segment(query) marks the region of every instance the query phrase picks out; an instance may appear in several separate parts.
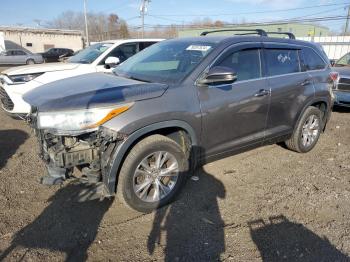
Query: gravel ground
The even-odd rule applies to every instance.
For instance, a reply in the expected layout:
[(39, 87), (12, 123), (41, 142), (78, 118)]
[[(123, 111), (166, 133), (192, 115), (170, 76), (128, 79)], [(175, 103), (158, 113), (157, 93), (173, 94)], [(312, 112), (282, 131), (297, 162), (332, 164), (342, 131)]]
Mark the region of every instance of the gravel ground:
[(198, 171), (199, 181), (189, 180), (179, 198), (175, 203), (150, 214), (144, 215), (126, 208), (116, 200), (93, 201), (79, 202), (79, 192), (85, 188), (73, 181), (61, 186), (46, 187), (37, 183), (46, 170), (38, 157), (36, 141), (30, 129), (24, 122), (11, 119), (0, 111), (0, 260), (11, 261), (116, 261), (201, 261), (350, 261), (350, 110), (340, 110), (333, 114), (327, 130), (313, 151), (307, 154), (299, 154), (289, 151), (278, 145), (271, 145), (208, 164)]

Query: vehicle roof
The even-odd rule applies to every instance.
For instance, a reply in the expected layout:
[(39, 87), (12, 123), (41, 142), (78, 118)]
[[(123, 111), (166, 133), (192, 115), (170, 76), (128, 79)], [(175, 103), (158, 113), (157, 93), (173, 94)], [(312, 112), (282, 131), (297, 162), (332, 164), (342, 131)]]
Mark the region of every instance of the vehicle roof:
[(254, 36), (250, 36), (252, 35), (246, 36), (237, 35), (235, 36), (206, 36), (192, 37), (188, 37), (173, 39), (170, 41), (184, 41), (188, 42), (219, 43), (233, 43), (231, 44), (242, 42), (270, 42), (281, 43), (299, 45), (303, 45), (313, 47), (317, 47), (314, 43), (306, 41), (292, 39), (286, 38), (270, 37)]

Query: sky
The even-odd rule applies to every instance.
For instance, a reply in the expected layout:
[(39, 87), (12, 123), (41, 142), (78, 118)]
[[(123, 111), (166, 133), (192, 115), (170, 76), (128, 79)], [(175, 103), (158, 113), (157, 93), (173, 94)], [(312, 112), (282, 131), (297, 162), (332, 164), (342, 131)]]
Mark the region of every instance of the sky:
[[(350, 1), (342, 0), (228, 0), (151, 0), (148, 6), (147, 15), (145, 18), (145, 24), (150, 25), (185, 24), (197, 19), (204, 18), (219, 19), (230, 23), (246, 21), (249, 22), (262, 22), (299, 17), (308, 18), (326, 16), (345, 16), (347, 13), (346, 4), (350, 5)], [(0, 25), (9, 25), (36, 26), (35, 20), (40, 20), (42, 24), (53, 19), (63, 12), (69, 10), (78, 12), (83, 11), (83, 0), (0, 0)], [(136, 26), (140, 25), (141, 21), (139, 17), (139, 12), (141, 0), (87, 0), (87, 7), (89, 12), (115, 13), (120, 17), (124, 19), (131, 25)], [(340, 31), (345, 24), (344, 20), (323, 22), (322, 24), (336, 31)]]

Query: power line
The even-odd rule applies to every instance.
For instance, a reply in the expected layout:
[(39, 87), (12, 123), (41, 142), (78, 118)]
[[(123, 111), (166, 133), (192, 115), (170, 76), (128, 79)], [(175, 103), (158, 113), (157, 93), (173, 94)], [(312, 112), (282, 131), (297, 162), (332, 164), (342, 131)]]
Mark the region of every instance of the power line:
[[(279, 20), (264, 22), (244, 23), (245, 24), (229, 23), (225, 23), (224, 26), (225, 27), (233, 26), (238, 27), (247, 27), (251, 26), (268, 25), (276, 25), (292, 23), (303, 23), (301, 22), (308, 23), (317, 22), (332, 21), (336, 21), (343, 20), (347, 19), (348, 16), (327, 16), (323, 17), (307, 18), (299, 19), (292, 18), (292, 19)], [(156, 26), (157, 27), (161, 27), (165, 28), (170, 27), (180, 27), (182, 28), (184, 26), (188, 28), (197, 29), (201, 29), (208, 28), (208, 26), (188, 25), (180, 25), (176, 24), (170, 25), (158, 25), (160, 24), (155, 25), (145, 24), (145, 27), (151, 28)]]
[[(298, 19), (308, 17), (325, 13), (329, 13), (338, 10), (345, 8), (343, 7), (337, 7), (337, 8), (320, 12), (309, 14), (303, 16), (297, 17), (292, 18), (294, 19)], [(183, 20), (178, 20), (167, 18), (163, 16), (162, 16), (147, 14), (147, 16), (152, 17), (163, 20), (176, 22), (181, 23), (183, 23)]]
[(342, 6), (349, 5), (349, 3), (340, 3), (336, 4), (326, 4), (309, 6), (293, 8), (285, 9), (266, 10), (262, 11), (244, 12), (229, 13), (213, 14), (153, 14), (151, 15), (158, 16), (163, 16), (170, 17), (168, 16), (177, 17), (183, 17), (188, 16), (195, 17), (193, 16), (199, 17), (216, 16), (220, 16), (239, 15), (253, 14), (268, 13), (274, 13), (291, 11), (302, 10), (306, 9), (317, 8), (333, 6)]

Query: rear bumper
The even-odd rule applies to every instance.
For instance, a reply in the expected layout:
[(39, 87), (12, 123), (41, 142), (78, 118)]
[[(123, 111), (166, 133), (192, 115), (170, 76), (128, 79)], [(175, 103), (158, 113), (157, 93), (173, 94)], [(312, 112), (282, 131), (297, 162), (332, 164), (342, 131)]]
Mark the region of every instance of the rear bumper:
[(337, 90), (334, 90), (333, 92), (335, 96), (335, 99), (334, 104), (338, 106), (350, 107), (350, 92)]

